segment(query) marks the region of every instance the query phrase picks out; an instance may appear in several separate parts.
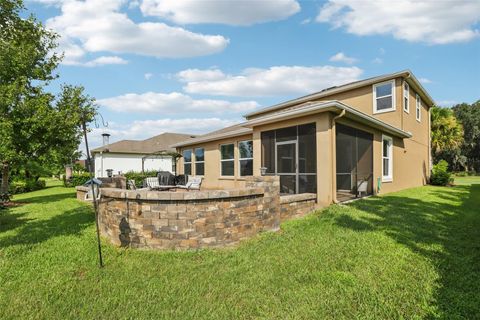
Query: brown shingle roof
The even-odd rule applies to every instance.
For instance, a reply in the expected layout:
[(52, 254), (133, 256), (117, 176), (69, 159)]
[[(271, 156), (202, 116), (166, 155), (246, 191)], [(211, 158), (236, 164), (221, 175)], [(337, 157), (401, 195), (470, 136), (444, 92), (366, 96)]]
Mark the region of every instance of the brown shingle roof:
[(244, 122), (239, 124), (233, 125), (222, 129), (207, 133), (208, 134), (201, 135), (192, 139), (185, 140), (180, 142), (173, 145), (175, 147), (179, 147), (186, 146), (209, 141), (216, 140), (223, 138), (234, 136), (238, 136), (248, 134), (252, 132), (252, 128), (246, 128), (243, 126)]
[(103, 151), (115, 153), (147, 154), (163, 152), (170, 152), (175, 151), (175, 148), (170, 147), (174, 144), (194, 138), (194, 135), (173, 133), (163, 133), (145, 140), (123, 140), (100, 147), (92, 150), (92, 153), (97, 153)]

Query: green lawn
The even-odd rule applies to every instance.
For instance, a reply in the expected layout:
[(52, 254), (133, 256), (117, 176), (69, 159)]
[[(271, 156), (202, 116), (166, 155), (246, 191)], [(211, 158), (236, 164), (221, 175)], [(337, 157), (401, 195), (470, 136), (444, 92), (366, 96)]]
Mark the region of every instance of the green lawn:
[(467, 176), (465, 177), (454, 177), (454, 184), (457, 185), (465, 185), (480, 184), (480, 176)]
[(282, 232), (266, 233), (234, 249), (181, 252), (159, 252), (121, 249), (104, 242), (106, 268), (98, 269), (97, 261), (94, 222), (91, 208), (75, 200), (73, 190), (57, 186), (15, 197), (23, 205), (0, 212), (0, 318), (47, 319), (119, 319), (123, 318), (230, 319), (266, 318), (270, 319), (355, 318), (371, 319), (428, 318), (459, 319), (480, 317), (480, 184), (452, 187), (423, 187), (356, 202), (346, 206), (334, 206), (306, 218), (282, 224)]

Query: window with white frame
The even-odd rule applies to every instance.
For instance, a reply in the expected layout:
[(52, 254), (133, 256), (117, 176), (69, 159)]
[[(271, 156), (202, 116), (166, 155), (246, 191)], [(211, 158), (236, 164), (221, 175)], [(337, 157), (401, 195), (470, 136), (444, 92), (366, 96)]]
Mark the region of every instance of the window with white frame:
[(395, 110), (395, 81), (394, 80), (386, 82), (373, 85), (373, 112), (376, 113), (386, 112)]
[(220, 146), (221, 158), (221, 176), (234, 176), (234, 144), (225, 144)]
[(421, 99), (419, 95), (417, 93), (416, 98), (416, 119), (417, 121), (421, 121)]
[(195, 151), (195, 175), (199, 175), (202, 176), (204, 175), (205, 165), (204, 167), (205, 163), (204, 152), (205, 152), (204, 148), (196, 148)]
[(192, 150), (184, 150), (183, 153), (184, 170), (184, 174), (187, 175), (191, 175), (192, 173)]
[(386, 136), (382, 136), (382, 181), (386, 182), (394, 180), (393, 179), (393, 141), (391, 137)]
[(246, 141), (241, 141), (238, 143), (239, 153), (239, 164), (240, 176), (249, 176), (253, 175), (253, 142), (250, 140)]
[(409, 113), (409, 86), (407, 82), (405, 80), (403, 90), (403, 97), (404, 111), (408, 113)]

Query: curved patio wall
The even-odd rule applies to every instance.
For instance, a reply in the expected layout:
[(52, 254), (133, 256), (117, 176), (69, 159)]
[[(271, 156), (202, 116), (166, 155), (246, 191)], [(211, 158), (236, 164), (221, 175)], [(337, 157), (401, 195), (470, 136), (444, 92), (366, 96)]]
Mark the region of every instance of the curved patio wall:
[[(214, 247), (231, 245), (264, 231), (278, 230), (280, 222), (279, 207), (279, 181), (277, 177), (251, 178), (247, 183), (247, 187), (240, 190), (216, 190), (179, 192), (157, 191), (134, 191), (111, 188), (102, 188), (99, 206), (99, 222), (102, 234), (118, 245), (142, 248), (172, 248), (176, 249)], [(77, 198), (82, 199), (87, 189), (83, 187), (77, 187)]]

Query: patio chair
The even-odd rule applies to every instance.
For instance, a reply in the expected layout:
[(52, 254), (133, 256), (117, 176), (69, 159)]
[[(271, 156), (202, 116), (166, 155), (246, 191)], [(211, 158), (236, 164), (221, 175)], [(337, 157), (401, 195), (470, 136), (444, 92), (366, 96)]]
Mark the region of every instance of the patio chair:
[(158, 177), (159, 185), (162, 186), (174, 186), (175, 184), (175, 176), (171, 173), (167, 171), (162, 171), (158, 172)]
[(160, 186), (159, 183), (158, 177), (146, 177), (144, 181), (144, 186), (145, 186), (150, 189), (154, 189)]
[(203, 177), (189, 176), (186, 184), (184, 185), (177, 185), (176, 187), (178, 188), (190, 190), (200, 190), (201, 185), (203, 180)]

